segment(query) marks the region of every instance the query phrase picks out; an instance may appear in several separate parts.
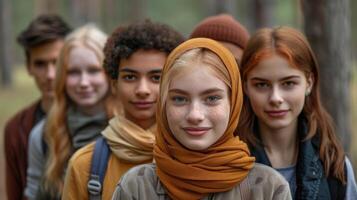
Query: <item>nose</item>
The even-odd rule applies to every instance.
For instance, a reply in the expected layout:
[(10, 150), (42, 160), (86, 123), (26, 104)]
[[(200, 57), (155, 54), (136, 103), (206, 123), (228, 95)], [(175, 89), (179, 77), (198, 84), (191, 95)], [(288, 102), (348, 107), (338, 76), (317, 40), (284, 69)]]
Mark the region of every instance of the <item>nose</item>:
[(188, 111), (186, 118), (189, 123), (197, 125), (203, 121), (205, 116), (204, 115), (203, 111), (199, 102), (195, 101), (193, 101)]
[(142, 78), (139, 82), (139, 83), (136, 88), (135, 91), (135, 93), (138, 97), (143, 98), (144, 98), (150, 95), (150, 89), (148, 81), (144, 78)]
[(89, 80), (89, 76), (85, 73), (81, 73), (80, 78), (80, 83), (79, 81), (80, 87), (87, 87), (88, 86), (90, 81)]
[(278, 106), (283, 103), (284, 100), (282, 95), (282, 91), (277, 87), (273, 87), (271, 93), (269, 101), (271, 105), (276, 106)]
[(47, 68), (47, 71), (46, 76), (48, 80), (54, 80), (56, 75), (56, 66), (53, 64), (49, 64)]

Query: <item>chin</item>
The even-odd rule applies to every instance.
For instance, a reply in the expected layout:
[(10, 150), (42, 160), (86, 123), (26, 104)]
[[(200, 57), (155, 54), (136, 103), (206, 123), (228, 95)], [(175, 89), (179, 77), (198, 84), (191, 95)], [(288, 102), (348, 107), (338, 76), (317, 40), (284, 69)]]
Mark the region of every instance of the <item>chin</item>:
[(54, 99), (55, 95), (54, 92), (50, 92), (52, 93), (44, 93), (43, 97), (47, 98), (48, 99)]
[(286, 122), (270, 123), (272, 122), (266, 124), (268, 128), (269, 127), (271, 129), (282, 129), (288, 127), (290, 124)]
[(138, 111), (134, 114), (135, 118), (139, 119), (144, 120), (155, 117), (155, 112), (147, 111)]
[(185, 146), (185, 147), (191, 150), (196, 151), (201, 151), (206, 150), (209, 146), (208, 144), (208, 146), (204, 144), (201, 144), (191, 143), (183, 146)]
[(78, 106), (83, 107), (90, 107), (95, 106), (97, 102), (89, 101), (83, 101), (76, 103)]

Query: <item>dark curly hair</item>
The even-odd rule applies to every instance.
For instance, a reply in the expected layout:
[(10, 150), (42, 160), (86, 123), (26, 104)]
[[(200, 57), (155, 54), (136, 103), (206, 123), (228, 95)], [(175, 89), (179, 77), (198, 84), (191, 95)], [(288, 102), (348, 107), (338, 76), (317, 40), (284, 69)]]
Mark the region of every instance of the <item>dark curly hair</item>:
[(155, 23), (149, 20), (145, 20), (145, 21), (137, 23), (132, 24), (126, 27), (118, 27), (111, 35), (108, 39), (104, 49), (105, 56), (104, 63), (104, 67), (108, 76), (115, 80), (118, 78), (118, 69), (121, 58), (129, 58), (132, 54), (141, 49), (149, 50), (154, 49), (168, 54), (177, 46), (184, 41), (184, 37), (178, 32), (169, 26), (164, 24), (159, 23)]
[(29, 61), (30, 49), (36, 47), (40, 45), (54, 41), (58, 39), (64, 39), (67, 34), (71, 32), (71, 29), (68, 24), (64, 22), (60, 16), (52, 14), (45, 14), (41, 15), (32, 21), (25, 30), (20, 33), (17, 38), (18, 43), (24, 48), (26, 55), (27, 62)]

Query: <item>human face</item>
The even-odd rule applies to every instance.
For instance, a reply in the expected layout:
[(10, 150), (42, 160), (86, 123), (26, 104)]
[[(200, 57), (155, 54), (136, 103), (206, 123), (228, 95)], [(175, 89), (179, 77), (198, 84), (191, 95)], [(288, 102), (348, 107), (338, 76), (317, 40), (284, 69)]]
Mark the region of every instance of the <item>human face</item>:
[(103, 105), (103, 100), (108, 91), (109, 85), (103, 68), (98, 58), (95, 53), (91, 50), (83, 46), (78, 46), (71, 49), (68, 56), (68, 63), (66, 83), (66, 91), (70, 99), (75, 103), (78, 108), (86, 113), (91, 111), (96, 112), (98, 108), (102, 109)]
[(290, 65), (290, 63), (282, 56), (274, 54), (273, 56), (264, 59), (255, 66), (247, 75), (245, 87), (247, 96), (248, 96), (250, 103), (255, 114), (258, 118), (260, 129), (279, 130), (287, 128), (290, 129), (297, 126), (297, 119), (304, 106), (306, 91), (310, 91), (312, 86), (312, 79), (305, 76), (304, 72)]
[(243, 53), (243, 49), (238, 46), (234, 44), (229, 42), (219, 41), (222, 45), (226, 47), (231, 52), (235, 58), (238, 64), (240, 64), (242, 57)]
[(161, 76), (161, 72), (167, 57), (166, 53), (155, 50), (138, 50), (126, 59), (121, 59), (119, 66), (119, 77), (114, 86), (117, 91), (119, 99), (122, 103), (125, 117), (136, 124), (145, 129), (150, 128), (156, 121), (155, 117), (156, 107), (159, 91), (159, 84)]
[(27, 68), (28, 72), (34, 79), (38, 88), (41, 92), (42, 100), (52, 100), (54, 96), (54, 81), (56, 73), (56, 63), (64, 43), (63, 40), (55, 40), (57, 41), (47, 43), (30, 49), (29, 52), (29, 59), (27, 63)]
[(166, 101), (166, 113), (169, 127), (174, 137), (185, 147), (192, 150), (205, 150), (216, 142), (224, 133), (228, 125), (229, 120), (230, 106), (228, 91), (228, 86), (213, 74), (213, 72), (203, 65), (181, 76), (174, 77), (171, 81), (168, 92), (168, 98)]

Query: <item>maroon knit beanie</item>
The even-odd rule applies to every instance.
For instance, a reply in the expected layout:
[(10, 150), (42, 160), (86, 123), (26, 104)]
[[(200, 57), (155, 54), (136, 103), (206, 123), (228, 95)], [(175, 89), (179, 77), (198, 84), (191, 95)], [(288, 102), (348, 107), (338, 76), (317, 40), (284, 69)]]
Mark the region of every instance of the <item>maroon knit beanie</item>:
[(198, 24), (193, 31), (190, 36), (190, 38), (194, 38), (203, 37), (209, 38), (220, 41), (232, 43), (244, 49), (246, 46), (250, 36), (246, 28), (237, 21), (230, 15), (226, 14), (219, 14), (221, 15), (212, 16), (205, 19)]

